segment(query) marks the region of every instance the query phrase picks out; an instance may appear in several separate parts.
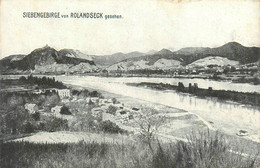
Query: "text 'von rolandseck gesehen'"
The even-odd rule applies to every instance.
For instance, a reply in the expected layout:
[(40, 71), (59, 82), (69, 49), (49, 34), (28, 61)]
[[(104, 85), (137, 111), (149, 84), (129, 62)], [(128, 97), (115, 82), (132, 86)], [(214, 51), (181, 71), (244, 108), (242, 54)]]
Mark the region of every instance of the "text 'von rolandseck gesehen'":
[(101, 12), (70, 12), (70, 14), (62, 14), (59, 12), (23, 12), (23, 18), (44, 18), (48, 19), (55, 18), (71, 18), (78, 19), (82, 18), (89, 19), (122, 19), (123, 17), (122, 15), (114, 14), (105, 14)]

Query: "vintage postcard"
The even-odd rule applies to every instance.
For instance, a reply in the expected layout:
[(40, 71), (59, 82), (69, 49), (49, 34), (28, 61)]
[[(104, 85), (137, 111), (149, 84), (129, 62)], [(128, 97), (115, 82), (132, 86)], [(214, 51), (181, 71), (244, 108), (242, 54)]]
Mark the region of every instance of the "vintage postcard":
[(207, 168), (260, 167), (260, 16), (260, 0), (92, 0), (0, 0), (0, 168), (7, 168), (131, 168)]

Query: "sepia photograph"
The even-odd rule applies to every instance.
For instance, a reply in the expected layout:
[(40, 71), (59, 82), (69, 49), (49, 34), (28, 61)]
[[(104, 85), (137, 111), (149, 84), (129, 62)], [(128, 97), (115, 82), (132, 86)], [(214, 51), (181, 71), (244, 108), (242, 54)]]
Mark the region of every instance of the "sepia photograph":
[(0, 168), (256, 168), (260, 167), (260, 0), (92, 0), (0, 0)]

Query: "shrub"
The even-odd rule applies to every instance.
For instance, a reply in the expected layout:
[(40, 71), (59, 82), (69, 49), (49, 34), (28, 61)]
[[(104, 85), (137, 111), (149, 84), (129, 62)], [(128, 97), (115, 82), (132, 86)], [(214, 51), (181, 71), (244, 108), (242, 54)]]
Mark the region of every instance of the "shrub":
[(23, 128), (23, 133), (33, 133), (35, 130), (35, 126), (29, 122), (27, 122), (23, 125), (22, 130)]
[(102, 97), (102, 94), (101, 93), (96, 91), (93, 91), (89, 93), (89, 96), (92, 97)]
[(40, 119), (40, 113), (38, 112), (34, 112), (36, 113), (31, 114), (32, 118), (36, 121), (39, 121)]
[(68, 108), (69, 107), (63, 106), (62, 105), (60, 112), (60, 114), (67, 115), (72, 115), (72, 114)]
[(123, 134), (121, 133), (125, 133), (127, 132), (119, 127), (119, 126), (112, 122), (108, 120), (106, 121), (104, 121), (100, 123), (100, 130), (107, 133), (118, 133)]
[(117, 99), (116, 98), (112, 98), (112, 103), (115, 104), (117, 103)]
[(52, 132), (57, 131), (68, 130), (68, 122), (69, 121), (58, 118), (55, 117), (51, 119), (46, 122), (44, 126), (45, 126), (44, 129), (45, 131)]
[(114, 115), (115, 115), (116, 111), (117, 111), (117, 107), (115, 106), (110, 105), (107, 110), (107, 113)]
[(173, 145), (171, 144), (164, 149), (162, 147), (160, 143), (158, 143), (158, 147), (156, 152), (153, 158), (153, 167), (175, 167), (180, 168), (187, 167), (191, 168), (222, 167), (256, 167), (256, 161), (257, 155), (254, 159), (250, 156), (243, 156), (242, 152), (238, 150), (236, 154), (231, 152), (231, 145), (226, 140), (223, 135), (217, 132), (212, 132), (208, 131), (204, 131), (194, 132), (189, 136), (187, 138), (187, 142), (182, 141), (178, 141), (177, 143)]

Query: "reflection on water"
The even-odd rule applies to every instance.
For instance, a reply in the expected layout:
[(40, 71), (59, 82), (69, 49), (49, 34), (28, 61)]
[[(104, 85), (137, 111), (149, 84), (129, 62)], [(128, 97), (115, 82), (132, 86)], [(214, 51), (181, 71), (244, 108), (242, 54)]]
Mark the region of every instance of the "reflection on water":
[(197, 83), (200, 88), (202, 88), (206, 89), (209, 87), (211, 87), (216, 90), (230, 90), (242, 92), (256, 92), (260, 93), (260, 87), (259, 85), (255, 85), (244, 83), (233, 83), (230, 81), (217, 81), (206, 79), (193, 79), (173, 78), (157, 78), (137, 77), (121, 77), (119, 78), (103, 78), (103, 81), (110, 82), (112, 81), (116, 83), (134, 83), (147, 82), (158, 83), (162, 82), (163, 83), (167, 83), (175, 85), (178, 85), (178, 82), (182, 82), (184, 85), (184, 86), (188, 87), (189, 83)]

